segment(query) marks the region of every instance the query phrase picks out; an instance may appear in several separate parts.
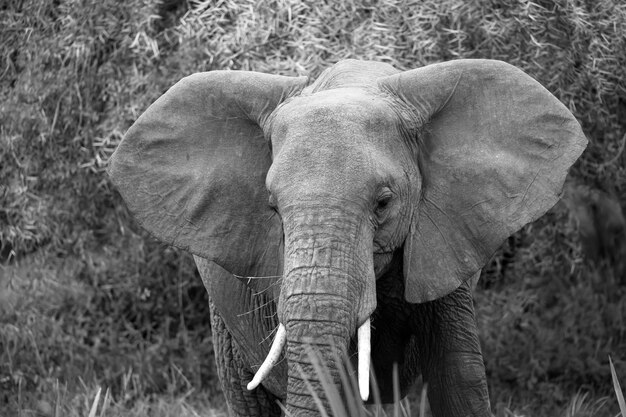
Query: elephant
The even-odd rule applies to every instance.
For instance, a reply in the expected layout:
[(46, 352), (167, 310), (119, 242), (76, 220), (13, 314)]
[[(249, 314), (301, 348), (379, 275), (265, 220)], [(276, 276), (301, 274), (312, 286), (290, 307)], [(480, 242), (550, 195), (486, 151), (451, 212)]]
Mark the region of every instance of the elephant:
[[(333, 415), (312, 352), (325, 366), (332, 385), (341, 386), (342, 371), (349, 363), (358, 375), (358, 391), (366, 402), (375, 377), (382, 402), (394, 401), (394, 395), (404, 396), (420, 375), (426, 383), (433, 416), (491, 416), (486, 377), (474, 312), (470, 283), (505, 239), (546, 212), (558, 201), (568, 171), (588, 142), (572, 113), (538, 82), (518, 68), (499, 60), (468, 59), (443, 62), (403, 71), (378, 61), (341, 60), (313, 79), (246, 71), (219, 70), (192, 74), (179, 81), (152, 104), (129, 129), (110, 159), (108, 173), (137, 222), (159, 240), (192, 253), (210, 298), (211, 324), (219, 378), (232, 416), (279, 416), (283, 406), (288, 416)], [(393, 388), (394, 367), (398, 368), (396, 393)]]

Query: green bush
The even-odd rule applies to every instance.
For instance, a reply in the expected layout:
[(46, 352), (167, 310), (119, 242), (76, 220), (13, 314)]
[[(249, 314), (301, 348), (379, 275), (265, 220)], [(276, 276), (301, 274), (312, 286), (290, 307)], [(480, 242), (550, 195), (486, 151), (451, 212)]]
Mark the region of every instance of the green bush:
[[(4, 6), (0, 18), (2, 51), (7, 51), (0, 81), (0, 200), (0, 249), (6, 265), (1, 268), (0, 365), (0, 391), (37, 395), (57, 379), (75, 389), (80, 380), (95, 381), (112, 388), (114, 395), (122, 391), (128, 374), (141, 383), (141, 394), (188, 389), (187, 383), (214, 392), (215, 377), (210, 338), (207, 298), (190, 256), (153, 241), (135, 225), (104, 174), (105, 163), (125, 130), (149, 103), (161, 94), (176, 79), (146, 77), (146, 73), (158, 74), (157, 59), (138, 50), (136, 39), (146, 31), (157, 37), (168, 29), (155, 24), (156, 5), (142, 1), (20, 1)], [(11, 395), (4, 401), (14, 408), (20, 395)], [(188, 382), (170, 376), (181, 371)]]
[[(0, 256), (5, 262), (0, 290), (0, 387), (3, 392), (36, 394), (57, 378), (63, 383), (82, 377), (114, 388), (113, 397), (123, 394), (129, 368), (141, 385), (140, 394), (186, 391), (188, 385), (168, 376), (178, 368), (191, 385), (215, 392), (205, 295), (190, 256), (157, 244), (136, 226), (104, 173), (107, 160), (124, 133), (145, 108), (178, 79), (193, 72), (221, 69), (239, 69), (315, 77), (332, 63), (345, 58), (376, 59), (407, 69), (454, 58), (498, 58), (520, 67), (541, 82), (576, 115), (591, 142), (573, 172), (584, 181), (615, 193), (624, 207), (626, 200), (626, 158), (622, 155), (626, 126), (626, 3), (611, 0), (585, 1), (566, 0), (525, 2), (506, 0), (474, 2), (459, 0), (434, 1), (377, 0), (331, 1), (245, 0), (234, 2), (115, 0), (18, 0), (0, 6), (0, 47), (4, 54), (0, 66)], [(494, 406), (512, 401), (549, 414), (566, 405), (579, 389), (596, 397), (612, 395), (607, 354), (613, 354), (618, 375), (626, 375), (626, 350), (624, 289), (618, 287), (610, 269), (589, 266), (582, 256), (575, 229), (564, 213), (555, 211), (514, 236), (486, 270), (477, 293), (477, 310)], [(14, 394), (7, 401), (17, 408)]]

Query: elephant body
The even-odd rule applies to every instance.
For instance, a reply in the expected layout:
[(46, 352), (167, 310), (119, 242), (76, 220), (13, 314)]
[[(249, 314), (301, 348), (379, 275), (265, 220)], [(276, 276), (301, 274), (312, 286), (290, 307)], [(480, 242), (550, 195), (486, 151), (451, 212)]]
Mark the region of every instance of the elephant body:
[[(342, 386), (343, 352), (347, 352), (358, 377), (359, 395), (370, 402), (370, 364), (373, 368), (383, 401), (394, 401), (393, 368), (398, 369), (400, 395), (404, 395), (421, 373), (427, 385), (434, 416), (490, 416), (486, 377), (475, 323), (470, 284), (503, 241), (529, 222), (541, 216), (557, 202), (568, 170), (583, 150), (587, 141), (572, 113), (538, 83), (519, 69), (497, 60), (457, 60), (403, 72), (380, 62), (347, 60), (335, 64), (314, 80), (241, 71), (215, 71), (187, 76), (164, 94), (134, 123), (112, 157), (108, 171), (130, 209), (142, 225), (160, 240), (192, 252), (211, 299), (213, 333), (220, 379), (233, 415), (279, 415), (278, 398), (291, 416), (333, 414), (324, 383)], [(328, 376), (319, 375), (317, 361), (323, 363)]]
[[(372, 317), (372, 362), (382, 403), (391, 403), (398, 394), (394, 394), (393, 369), (398, 369), (399, 397), (403, 398), (423, 371), (425, 380), (433, 391), (430, 397), (432, 409), (448, 415), (453, 396), (457, 408), (473, 415), (489, 415), (489, 400), (480, 346), (478, 341), (469, 281), (447, 296), (429, 303), (411, 304), (404, 299), (401, 257), (396, 257), (395, 265), (377, 280), (377, 307)], [(220, 377), (232, 414), (239, 416), (261, 416), (280, 415), (280, 409), (271, 403), (286, 398), (287, 365), (284, 361), (277, 364), (259, 389), (249, 392), (245, 388), (264, 359), (278, 322), (276, 311), (277, 302), (270, 290), (279, 280), (274, 277), (265, 291), (259, 292), (255, 286), (244, 280), (239, 280), (215, 263), (196, 257), (196, 263), (210, 297), (213, 335)], [(356, 340), (352, 339), (348, 353), (352, 359), (356, 358)], [(455, 344), (464, 351), (456, 353)], [(472, 387), (471, 393), (466, 390), (467, 385)]]

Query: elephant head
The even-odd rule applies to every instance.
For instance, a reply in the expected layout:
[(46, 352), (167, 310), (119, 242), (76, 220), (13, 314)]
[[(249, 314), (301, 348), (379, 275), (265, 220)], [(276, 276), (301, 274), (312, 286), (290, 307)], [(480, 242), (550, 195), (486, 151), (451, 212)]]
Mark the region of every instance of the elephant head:
[[(162, 96), (131, 127), (110, 161), (109, 174), (138, 221), (158, 239), (214, 262), (237, 277), (282, 276), (278, 298), (279, 335), (268, 361), (252, 383), (252, 389), (285, 345), (288, 368), (287, 409), (294, 415), (305, 415), (316, 406), (309, 390), (322, 392), (305, 347), (311, 344), (328, 364), (333, 380), (340, 383), (333, 349), (344, 349), (359, 328), (361, 396), (367, 397), (369, 317), (376, 307), (376, 279), (387, 269), (395, 254), (403, 258), (405, 299), (412, 303), (423, 303), (448, 294), (478, 272), (507, 237), (551, 208), (558, 200), (567, 171), (585, 148), (586, 140), (576, 119), (554, 96), (521, 70), (497, 60), (457, 60), (402, 72), (384, 63), (347, 60), (336, 64), (311, 83), (305, 78), (232, 71), (201, 72), (181, 80)], [(311, 384), (308, 390), (303, 375)]]

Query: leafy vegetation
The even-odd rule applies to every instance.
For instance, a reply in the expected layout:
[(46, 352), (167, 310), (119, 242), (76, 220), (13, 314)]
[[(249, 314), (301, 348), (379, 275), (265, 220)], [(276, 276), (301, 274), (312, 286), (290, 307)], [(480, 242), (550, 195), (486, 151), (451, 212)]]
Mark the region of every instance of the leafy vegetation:
[[(493, 58), (517, 65), (542, 83), (576, 114), (591, 142), (573, 172), (578, 178), (614, 194), (624, 207), (626, 200), (626, 158), (623, 153), (626, 124), (626, 4), (612, 0), (578, 0), (536, 1), (390, 0), (302, 1), (274, 0), (210, 1), (18, 0), (0, 4), (0, 258), (0, 415), (86, 415), (91, 411), (98, 386), (109, 389), (105, 407), (94, 409), (94, 415), (191, 415), (221, 406), (213, 364), (206, 295), (189, 255), (156, 243), (135, 225), (104, 174), (105, 163), (127, 128), (149, 104), (180, 78), (193, 72), (230, 68), (315, 77), (330, 64), (344, 58), (375, 59), (406, 69), (455, 58)], [(475, 298), (494, 410), (499, 415), (615, 415), (618, 409), (607, 357), (611, 354), (616, 375), (626, 377), (626, 291), (610, 265), (594, 265), (584, 260), (574, 224), (563, 210), (556, 210), (521, 231), (499, 252), (484, 273)]]

